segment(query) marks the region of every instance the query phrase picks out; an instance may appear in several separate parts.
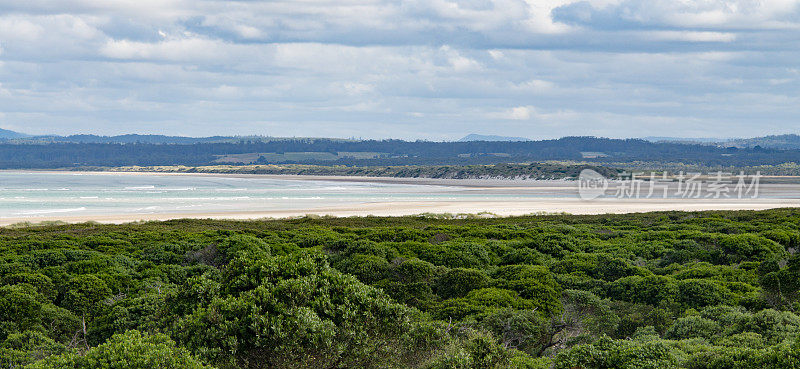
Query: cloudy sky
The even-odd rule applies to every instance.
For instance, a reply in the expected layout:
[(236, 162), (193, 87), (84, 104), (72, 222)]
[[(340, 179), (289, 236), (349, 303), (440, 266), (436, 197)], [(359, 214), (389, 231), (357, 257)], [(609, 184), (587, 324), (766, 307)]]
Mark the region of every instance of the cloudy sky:
[(35, 134), (95, 133), (99, 134), (150, 133), (197, 136), (246, 134), (449, 140), (471, 133), (550, 138), (568, 135), (718, 137), (751, 136), (780, 133), (800, 133), (800, 0), (406, 0), (299, 0), (293, 1), (213, 0), (0, 0), (0, 127)]

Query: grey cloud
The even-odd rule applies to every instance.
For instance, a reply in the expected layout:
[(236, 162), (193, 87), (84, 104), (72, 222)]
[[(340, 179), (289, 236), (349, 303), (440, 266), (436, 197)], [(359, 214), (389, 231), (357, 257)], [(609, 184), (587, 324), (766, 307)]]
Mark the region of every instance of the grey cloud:
[(601, 8), (597, 8), (587, 1), (580, 1), (553, 9), (552, 14), (554, 20), (558, 22), (574, 25), (585, 26), (597, 29), (615, 30), (619, 29), (642, 28), (646, 28), (650, 29), (663, 27), (663, 25), (645, 24), (630, 17), (626, 14), (629, 9), (621, 5), (616, 7), (612, 6)]
[(740, 31), (745, 30), (781, 30), (792, 29), (797, 30), (800, 25), (800, 6), (797, 2), (775, 1), (728, 0), (692, 1), (653, 0), (623, 0), (617, 3), (600, 5), (589, 1), (580, 1), (564, 5), (553, 9), (552, 13), (554, 21), (600, 29), (612, 30), (629, 29), (679, 29), (724, 30)]
[(387, 1), (381, 0), (310, 2), (276, 1), (237, 1), (127, 0), (111, 3), (85, 0), (45, 1), (0, 3), (0, 127), (38, 133), (97, 132), (105, 135), (130, 132), (201, 135), (234, 134), (308, 135), (450, 139), (472, 132), (535, 137), (587, 134), (607, 136), (654, 135), (711, 136), (722, 130), (733, 135), (753, 135), (797, 130), (795, 119), (799, 114), (800, 48), (793, 8), (740, 7), (735, 11), (717, 11), (722, 1), (687, 2), (628, 0), (606, 6), (557, 0)]

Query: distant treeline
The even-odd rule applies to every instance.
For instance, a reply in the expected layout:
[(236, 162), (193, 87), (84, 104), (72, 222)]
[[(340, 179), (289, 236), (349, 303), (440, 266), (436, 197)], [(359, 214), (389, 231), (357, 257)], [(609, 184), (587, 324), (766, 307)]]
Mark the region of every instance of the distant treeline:
[(92, 143), (0, 144), (0, 168), (51, 168), (85, 166), (126, 166), (181, 165), (194, 166), (216, 164), (215, 160), (224, 155), (255, 153), (325, 152), (334, 153), (348, 152), (352, 153), (367, 152), (381, 153), (381, 157), (366, 159), (343, 156), (336, 160), (320, 161), (312, 157), (307, 160), (282, 161), (282, 163), (363, 166), (430, 165), (459, 165), (513, 163), (565, 160), (598, 163), (612, 162), (619, 163), (652, 162), (712, 166), (742, 166), (775, 165), (792, 162), (800, 162), (800, 150), (784, 150), (764, 149), (759, 147), (742, 149), (677, 143), (655, 143), (637, 139), (612, 139), (589, 137), (568, 137), (556, 140), (517, 142), (443, 142), (387, 140), (352, 141), (333, 139), (289, 139), (269, 141), (256, 140), (233, 142), (212, 142), (184, 144), (128, 143)]
[(706, 174), (720, 172), (736, 174), (741, 172), (752, 175), (758, 173), (765, 176), (800, 176), (800, 164), (793, 162), (770, 165), (738, 166), (729, 165), (725, 166), (692, 165), (681, 163), (653, 162), (637, 162), (619, 163), (609, 162), (602, 165), (620, 168), (630, 173), (644, 173), (665, 171), (673, 174), (681, 172), (686, 173), (702, 173)]
[(727, 141), (723, 144), (726, 146), (732, 146), (742, 148), (752, 148), (758, 146), (766, 148), (772, 148), (786, 150), (800, 149), (800, 136), (795, 134), (786, 134), (782, 135), (773, 135), (762, 137), (743, 139), (738, 139)]
[(249, 165), (239, 166), (225, 165), (192, 167), (180, 166), (118, 167), (114, 168), (96, 167), (78, 167), (74, 169), (81, 170), (140, 172), (202, 173), (257, 174), (284, 175), (315, 175), (414, 178), (471, 179), (552, 179), (577, 178), (583, 169), (592, 169), (607, 177), (616, 177), (620, 170), (611, 168), (589, 165), (562, 164), (552, 163), (532, 163), (525, 164), (468, 165), (464, 166), (373, 166), (367, 167), (304, 165), (296, 164), (272, 165)]

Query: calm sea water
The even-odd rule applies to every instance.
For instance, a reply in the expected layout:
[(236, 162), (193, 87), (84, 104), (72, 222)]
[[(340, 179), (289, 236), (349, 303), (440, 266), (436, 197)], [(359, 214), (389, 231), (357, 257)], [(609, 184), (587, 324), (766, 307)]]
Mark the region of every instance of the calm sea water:
[(0, 218), (117, 214), (191, 213), (307, 209), (374, 202), (413, 201), (440, 201), (513, 199), (519, 196), (512, 193), (479, 193), (460, 187), (328, 181), (290, 180), (250, 177), (195, 176), (185, 175), (139, 175), (107, 173), (53, 173), (2, 171), (0, 175)]

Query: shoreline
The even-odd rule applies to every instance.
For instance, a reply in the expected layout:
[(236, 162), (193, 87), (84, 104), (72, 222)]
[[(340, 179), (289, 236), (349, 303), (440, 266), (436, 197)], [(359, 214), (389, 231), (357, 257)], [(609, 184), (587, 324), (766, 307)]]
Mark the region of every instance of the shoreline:
[(308, 216), (359, 217), (371, 216), (388, 217), (408, 216), (428, 214), (481, 215), (488, 217), (500, 217), (557, 214), (586, 215), (636, 213), (663, 211), (751, 210), (764, 210), (778, 208), (800, 208), (800, 199), (761, 199), (733, 201), (729, 200), (715, 200), (690, 201), (677, 199), (673, 200), (601, 200), (585, 201), (577, 199), (553, 199), (521, 202), (482, 201), (434, 202), (373, 202), (356, 205), (308, 209), (251, 211), (182, 213), (178, 212), (141, 214), (122, 214), (18, 217), (0, 218), (0, 227), (23, 223), (58, 222), (73, 223), (95, 222), (110, 224), (117, 224), (144, 221), (160, 221), (189, 218), (194, 219), (214, 219), (249, 220), (292, 218)]
[[(462, 179), (446, 178), (412, 177), (363, 176), (329, 175), (267, 174), (243, 173), (199, 172), (157, 171), (123, 171), (105, 170), (101, 171), (56, 169), (0, 169), (0, 173), (6, 172), (11, 173), (82, 174), (111, 175), (156, 176), (188, 176), (211, 177), (246, 178), (262, 178), (279, 180), (345, 182), (413, 185), (497, 189), (519, 189), (542, 188), (541, 184), (551, 184), (553, 188), (575, 187), (578, 180), (574, 178), (554, 179), (486, 178), (470, 178)], [(760, 178), (762, 184), (778, 185), (800, 185), (800, 176), (764, 175)]]
[(148, 171), (80, 171), (45, 169), (40, 170), (34, 169), (2, 169), (0, 172), (13, 173), (73, 174), (119, 175), (148, 176), (188, 176), (211, 177), (244, 178), (261, 178), (281, 180), (368, 183), (397, 184), (431, 186), (484, 188), (499, 188), (508, 189), (538, 187), (542, 184), (553, 184), (555, 188), (572, 187), (578, 182), (571, 180), (506, 179), (455, 179), (412, 177), (382, 177), (360, 176), (312, 175), (278, 174), (225, 173), (201, 172), (170, 172)]
[[(29, 173), (71, 175), (126, 176), (160, 176), (254, 178), (295, 181), (370, 183), (426, 186), (449, 187), (453, 192), (466, 193), (473, 198), (444, 200), (438, 199), (427, 201), (417, 199), (405, 201), (392, 200), (380, 201), (356, 201), (345, 204), (308, 204), (298, 208), (284, 208), (266, 209), (247, 206), (234, 210), (200, 210), (196, 212), (178, 211), (94, 214), (59, 214), (11, 216), (0, 219), (0, 227), (25, 222), (32, 223), (58, 221), (77, 223), (92, 221), (103, 223), (120, 223), (188, 218), (203, 219), (249, 219), (302, 217), (307, 215), (344, 217), (359, 216), (404, 216), (426, 214), (473, 214), (490, 213), (485, 216), (516, 216), (536, 214), (556, 214), (565, 213), (574, 215), (636, 213), (659, 211), (748, 210), (763, 210), (777, 208), (800, 207), (800, 187), (793, 184), (763, 184), (763, 197), (754, 199), (656, 198), (605, 198), (588, 201), (577, 198), (577, 181), (565, 180), (399, 178), (393, 177), (336, 176), (224, 173), (195, 173), (173, 172), (33, 170), (2, 170), (0, 173)], [(512, 195), (529, 196), (524, 199), (479, 199), (482, 194), (487, 196), (500, 195)]]

